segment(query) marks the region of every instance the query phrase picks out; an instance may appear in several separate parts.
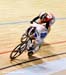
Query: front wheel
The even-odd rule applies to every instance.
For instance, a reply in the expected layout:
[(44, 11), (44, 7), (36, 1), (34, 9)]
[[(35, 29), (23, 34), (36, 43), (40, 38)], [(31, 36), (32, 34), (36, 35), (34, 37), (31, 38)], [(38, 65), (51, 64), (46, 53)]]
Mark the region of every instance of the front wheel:
[(23, 53), (26, 48), (26, 43), (24, 42), (16, 46), (13, 50), (10, 55), (10, 59), (12, 60), (19, 56)]

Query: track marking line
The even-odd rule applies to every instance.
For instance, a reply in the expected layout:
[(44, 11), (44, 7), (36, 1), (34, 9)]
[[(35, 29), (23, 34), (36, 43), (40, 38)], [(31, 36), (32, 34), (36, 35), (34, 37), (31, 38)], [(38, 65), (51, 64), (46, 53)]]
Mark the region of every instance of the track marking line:
[[(66, 39), (65, 41), (60, 41), (56, 42), (47, 44), (43, 44), (43, 46), (48, 46), (50, 44), (50, 45), (61, 44), (66, 43)], [(0, 55), (3, 54), (9, 53), (13, 50), (9, 51), (0, 52)]]
[(28, 63), (39, 60), (48, 58), (57, 56), (66, 54), (66, 52), (62, 52), (64, 53), (60, 53), (51, 55), (45, 56), (38, 58), (33, 59), (26, 61), (15, 64), (2, 67), (0, 69), (1, 70), (7, 69), (12, 67), (24, 64)]
[(21, 69), (14, 71), (11, 72), (5, 75), (49, 75), (53, 74), (57, 72), (59, 72), (63, 70), (66, 70), (66, 58), (63, 59), (61, 59), (48, 62), (42, 63), (43, 64), (34, 65), (30, 67)]

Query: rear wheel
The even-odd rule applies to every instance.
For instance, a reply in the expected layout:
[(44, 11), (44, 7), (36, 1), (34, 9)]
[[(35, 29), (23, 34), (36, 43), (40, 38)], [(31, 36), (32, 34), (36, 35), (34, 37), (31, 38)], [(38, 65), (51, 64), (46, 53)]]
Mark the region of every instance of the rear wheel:
[(23, 53), (26, 48), (26, 43), (24, 42), (16, 46), (13, 50), (10, 55), (10, 59), (12, 60), (19, 56)]

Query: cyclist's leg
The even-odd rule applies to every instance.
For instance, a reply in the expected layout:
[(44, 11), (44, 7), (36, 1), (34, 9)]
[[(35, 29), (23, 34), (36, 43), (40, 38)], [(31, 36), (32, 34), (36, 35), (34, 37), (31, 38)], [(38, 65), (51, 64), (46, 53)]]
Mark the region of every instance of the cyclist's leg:
[(43, 40), (39, 38), (36, 38), (32, 43), (32, 44), (29, 48), (28, 52), (28, 56), (32, 56), (33, 54), (39, 50)]
[(38, 45), (36, 45), (36, 48), (33, 44), (32, 47), (29, 48), (28, 52), (28, 56), (32, 56), (35, 52), (39, 50), (40, 46)]
[(36, 44), (35, 43), (35, 39), (30, 46), (28, 50), (28, 56), (32, 56), (33, 55)]

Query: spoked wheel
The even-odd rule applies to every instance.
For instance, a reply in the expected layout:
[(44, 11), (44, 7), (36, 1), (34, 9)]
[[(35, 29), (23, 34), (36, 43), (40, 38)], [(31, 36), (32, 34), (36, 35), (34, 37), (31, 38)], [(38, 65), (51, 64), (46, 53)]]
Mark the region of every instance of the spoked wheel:
[(25, 41), (27, 39), (27, 35), (25, 34), (23, 34), (21, 38), (21, 42)]
[(12, 60), (19, 56), (23, 53), (26, 48), (26, 43), (24, 43), (26, 42), (22, 43), (16, 46), (13, 50), (10, 55), (10, 59)]

